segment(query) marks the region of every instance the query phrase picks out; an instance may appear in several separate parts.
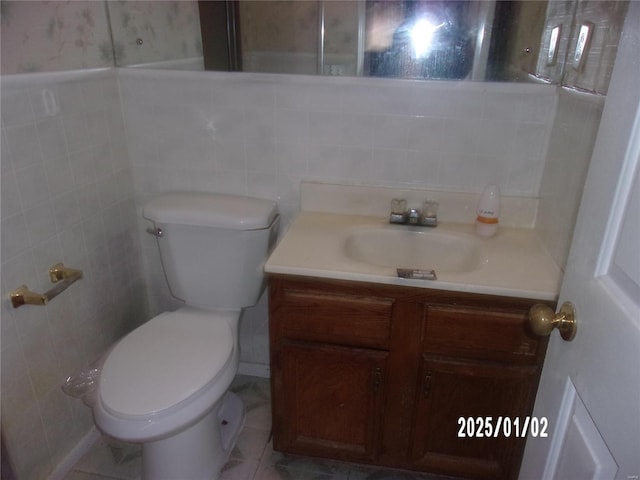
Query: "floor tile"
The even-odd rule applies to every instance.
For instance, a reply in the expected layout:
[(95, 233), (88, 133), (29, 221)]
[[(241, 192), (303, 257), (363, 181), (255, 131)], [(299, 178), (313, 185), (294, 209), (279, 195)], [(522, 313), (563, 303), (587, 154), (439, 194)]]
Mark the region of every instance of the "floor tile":
[(349, 472), (349, 464), (325, 459), (296, 456), (273, 451), (271, 441), (266, 447), (258, 472), (254, 480), (304, 480), (320, 479), (331, 480), (348, 480)]
[(140, 447), (133, 445), (126, 445), (126, 453), (130, 453), (126, 457), (122, 457), (123, 450), (116, 451), (116, 456), (113, 451), (101, 437), (93, 446), (78, 462), (65, 480), (77, 480), (82, 477), (75, 477), (72, 475), (81, 474), (90, 475), (86, 478), (96, 479), (97, 478), (105, 478), (123, 480), (136, 480), (140, 478), (141, 462)]
[(221, 473), (220, 480), (252, 480), (259, 466), (259, 462), (256, 460), (247, 460), (231, 459), (224, 467)]

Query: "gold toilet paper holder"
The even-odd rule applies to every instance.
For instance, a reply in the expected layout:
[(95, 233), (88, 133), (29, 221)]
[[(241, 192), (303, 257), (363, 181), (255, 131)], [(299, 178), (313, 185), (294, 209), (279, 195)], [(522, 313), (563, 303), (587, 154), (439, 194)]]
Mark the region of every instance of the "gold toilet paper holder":
[(31, 291), (26, 285), (22, 285), (10, 293), (10, 298), (13, 308), (17, 308), (23, 305), (45, 305), (51, 300), (68, 288), (72, 284), (83, 276), (82, 270), (65, 267), (61, 262), (49, 268), (49, 275), (51, 283), (58, 283), (54, 287), (42, 294)]

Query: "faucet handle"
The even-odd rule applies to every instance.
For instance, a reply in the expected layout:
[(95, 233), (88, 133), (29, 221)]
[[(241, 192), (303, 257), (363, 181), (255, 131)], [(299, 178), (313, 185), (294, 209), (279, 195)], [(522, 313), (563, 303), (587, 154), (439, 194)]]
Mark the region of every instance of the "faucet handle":
[(439, 204), (437, 201), (429, 200), (425, 200), (423, 203), (422, 208), (422, 212), (425, 217), (437, 217), (438, 210)]
[(421, 219), (421, 224), (425, 226), (429, 226), (433, 227), (437, 226), (438, 221), (437, 218), (439, 204), (437, 201), (429, 200), (425, 200), (423, 203), (423, 207)]
[(407, 203), (406, 199), (402, 198), (393, 198), (391, 201), (389, 222), (392, 223), (403, 224), (407, 222)]
[(404, 198), (393, 198), (391, 201), (390, 209), (392, 214), (402, 214), (406, 213), (407, 209), (407, 200)]

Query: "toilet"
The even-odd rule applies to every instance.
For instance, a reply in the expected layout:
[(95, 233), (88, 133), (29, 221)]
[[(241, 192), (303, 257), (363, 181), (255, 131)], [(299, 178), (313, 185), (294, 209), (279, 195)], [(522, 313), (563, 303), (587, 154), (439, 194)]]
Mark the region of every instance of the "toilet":
[(237, 371), (239, 362), (238, 326), (242, 308), (255, 305), (264, 289), (263, 265), (276, 240), (279, 220), (276, 202), (249, 197), (209, 193), (162, 193), (143, 206), (143, 217), (154, 224), (147, 231), (156, 236), (163, 268), (172, 295), (184, 301), (184, 306), (175, 311), (162, 313), (135, 329), (116, 344), (107, 355), (100, 374), (93, 412), (95, 423), (102, 432), (118, 440), (142, 444), (142, 479), (216, 480), (234, 444), (244, 419), (244, 407), (237, 395), (227, 391)]

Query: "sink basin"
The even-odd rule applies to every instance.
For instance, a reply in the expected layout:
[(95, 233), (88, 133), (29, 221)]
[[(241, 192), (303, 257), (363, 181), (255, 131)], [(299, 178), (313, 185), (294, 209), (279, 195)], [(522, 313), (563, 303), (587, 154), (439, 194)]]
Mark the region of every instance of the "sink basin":
[(369, 228), (356, 230), (349, 233), (345, 241), (345, 248), (346, 254), (350, 259), (381, 267), (435, 270), (436, 274), (447, 272), (454, 273), (470, 272), (478, 268), (481, 263), (481, 258), (477, 239), (468, 235), (430, 229), (420, 229), (406, 228), (393, 226), (389, 228)]

